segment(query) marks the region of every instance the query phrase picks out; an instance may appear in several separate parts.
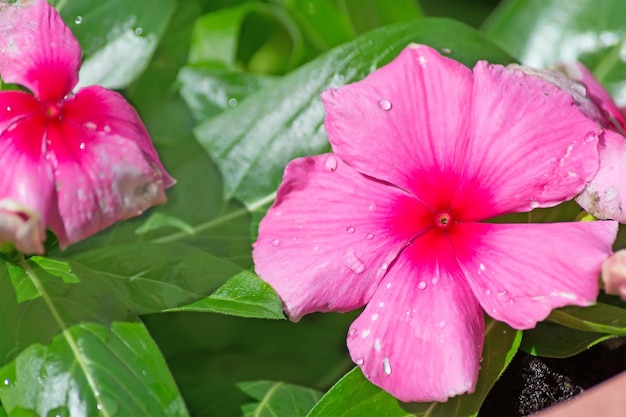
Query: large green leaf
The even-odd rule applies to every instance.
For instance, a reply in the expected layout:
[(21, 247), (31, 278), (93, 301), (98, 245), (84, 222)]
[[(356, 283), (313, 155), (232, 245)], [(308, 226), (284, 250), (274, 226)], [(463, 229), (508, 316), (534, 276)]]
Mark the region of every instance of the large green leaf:
[(626, 65), (623, 52), (626, 26), (626, 21), (622, 18), (626, 13), (626, 2), (619, 0), (569, 0), (508, 0), (503, 3), (484, 25), (484, 31), (492, 39), (525, 64), (542, 67), (547, 67), (561, 61), (581, 61), (586, 64), (612, 93), (620, 104), (626, 103)]
[(362, 78), (370, 72), (394, 58), (405, 46), (412, 42), (429, 44), (447, 53), (467, 65), (472, 65), (479, 59), (487, 59), (493, 62), (510, 62), (511, 58), (473, 29), (458, 23), (443, 19), (420, 19), (410, 22), (386, 27), (367, 34), (352, 42), (336, 48), (288, 75), (280, 82), (251, 95), (240, 103), (236, 108), (212, 118), (198, 127), (195, 132), (200, 142), (218, 165), (223, 175), (226, 199), (235, 198), (244, 203), (249, 209), (259, 207), (259, 202), (270, 200), (280, 181), (284, 167), (290, 159), (303, 155), (320, 153), (330, 149), (323, 126), (324, 113), (318, 96), (325, 88), (336, 87)]
[(308, 417), (377, 417), (383, 415), (390, 417), (422, 416), (436, 417), (464, 417), (477, 414), (490, 389), (500, 376), (517, 351), (522, 338), (521, 332), (513, 330), (505, 324), (487, 318), (485, 333), (485, 342), (483, 352), (483, 359), (475, 393), (468, 395), (463, 395), (452, 398), (445, 403), (418, 403), (406, 404), (400, 402), (365, 379), (360, 369), (356, 368), (349, 373), (332, 388), (312, 410)]
[[(3, 333), (0, 346), (0, 399), (10, 415), (23, 415), (29, 412), (39, 415), (58, 415), (79, 416), (100, 414), (106, 416), (122, 415), (187, 416), (185, 406), (160, 353), (144, 326), (138, 320), (112, 283), (79, 265), (37, 257), (26, 260), (20, 256), (12, 262), (1, 262), (0, 267), (0, 325)], [(24, 280), (31, 281), (32, 288), (23, 285)], [(14, 280), (21, 275), (21, 281)]]
[(110, 88), (121, 88), (126, 86), (136, 78), (147, 66), (155, 49), (165, 30), (175, 8), (175, 0), (111, 0), (95, 3), (91, 0), (59, 0), (57, 6), (64, 20), (81, 43), (85, 58), (79, 74), (80, 86), (98, 84)]
[(244, 405), (242, 409), (244, 413), (244, 417), (305, 417), (311, 409), (323, 395), (318, 391), (308, 388), (281, 382), (263, 381), (255, 381), (253, 382), (242, 382), (237, 385), (242, 391), (259, 402)]
[(588, 332), (593, 332), (616, 336), (626, 336), (626, 309), (601, 303), (596, 304), (588, 307), (564, 307), (559, 309), (553, 310), (547, 320), (570, 328)]
[(338, 0), (339, 5), (349, 17), (352, 28), (355, 32), (360, 34), (369, 30), (396, 23), (408, 21), (419, 17), (423, 17), (423, 13), (417, 1), (411, 0), (395, 0), (391, 8), (387, 0)]
[(520, 348), (526, 352), (538, 356), (560, 358), (570, 357), (582, 352), (600, 342), (615, 337), (610, 335), (593, 332), (577, 330), (563, 326), (547, 321), (536, 324), (536, 328), (524, 331), (523, 339)]

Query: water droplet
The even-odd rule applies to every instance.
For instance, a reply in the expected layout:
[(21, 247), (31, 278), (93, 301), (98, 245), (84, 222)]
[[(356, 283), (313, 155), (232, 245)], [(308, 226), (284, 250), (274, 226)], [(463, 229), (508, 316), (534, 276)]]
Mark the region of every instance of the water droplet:
[(442, 48), (442, 53), (447, 54), (452, 54), (452, 50), (449, 48)]
[(427, 283), (424, 281), (420, 281), (418, 284), (418, 288), (421, 290), (425, 289), (427, 287)]
[(380, 99), (378, 102), (379, 107), (383, 110), (387, 111), (391, 110), (392, 106), (391, 102), (388, 100), (384, 99)]
[(276, 247), (280, 245), (281, 242), (280, 239), (274, 239), (272, 242), (272, 246)]
[(604, 199), (607, 201), (611, 201), (617, 198), (619, 194), (618, 189), (614, 186), (610, 186), (604, 190)]
[[(388, 263), (383, 263), (381, 266), (381, 270), (385, 271), (387, 270), (389, 266)], [(388, 289), (390, 285), (391, 284), (388, 284)]]
[(333, 172), (337, 169), (338, 165), (338, 163), (337, 158), (333, 155), (329, 155), (325, 160), (324, 165), (324, 169), (328, 172)]
[(351, 328), (349, 331), (348, 335), (352, 337), (356, 335), (357, 331), (355, 328)]
[(383, 369), (386, 375), (391, 375), (392, 371), (390, 363), (388, 358), (386, 356), (383, 360)]
[(5, 378), (3, 382), (5, 386), (9, 386), (11, 383), (11, 381), (7, 378), (6, 380)]
[(80, 142), (79, 148), (82, 150), (84, 150), (86, 146), (86, 145), (83, 141), (81, 144)]
[(491, 290), (490, 289), (486, 289), (485, 292), (486, 295), (490, 295), (491, 294)]
[(111, 132), (111, 127), (107, 124), (105, 124), (103, 128), (104, 132), (109, 133)]
[(353, 234), (355, 232), (355, 228), (351, 226), (347, 228), (346, 227), (346, 232), (350, 234)]
[(433, 285), (437, 285), (439, 281), (440, 280), (436, 277), (432, 278), (431, 282)]
[(390, 289), (392, 285), (392, 283), (387, 283), (386, 288), (386, 289)]
[(374, 345), (374, 347), (376, 351), (380, 351), (381, 347), (381, 343), (380, 339), (376, 339)]
[(13, 109), (9, 106), (7, 106), (6, 109), (7, 112), (11, 112), (12, 110)]
[(447, 321), (443, 320), (438, 323), (439, 328), (443, 328), (447, 325)]
[(370, 329), (366, 329), (368, 330), (363, 330), (361, 333), (361, 337), (365, 339), (366, 338), (368, 337), (371, 331)]
[(359, 365), (359, 366), (364, 364), (364, 359), (362, 358), (357, 358), (355, 361), (356, 364)]
[(100, 403), (99, 402), (96, 406), (96, 407), (98, 410), (102, 410), (103, 409), (103, 405)]
[(498, 296), (502, 297), (502, 296), (506, 295), (507, 292), (504, 290), (503, 290), (499, 292), (498, 295)]
[(384, 302), (380, 302), (379, 305), (380, 308), (384, 307), (385, 303), (384, 305)]
[(479, 272), (480, 274), (483, 270), (484, 272), (486, 268), (484, 264), (482, 263), (480, 263), (479, 268)]
[(81, 24), (83, 20), (82, 16), (76, 16), (75, 21), (74, 19), (75, 24), (79, 25), (80, 24)]
[(232, 108), (237, 106), (238, 104), (238, 100), (234, 98), (230, 98), (228, 101), (228, 105)]
[(352, 271), (357, 274), (362, 274), (365, 270), (365, 265), (361, 259), (351, 250), (345, 255), (344, 260), (344, 265), (348, 267)]
[(89, 121), (84, 123), (83, 122), (83, 126), (88, 129), (93, 130), (95, 130), (97, 127), (96, 123)]
[(313, 247), (313, 251), (316, 252), (320, 251), (319, 250), (319, 245), (318, 247), (317, 245)]
[(585, 136), (584, 141), (583, 139), (583, 144), (586, 144), (590, 142), (598, 139), (598, 133), (595, 131), (589, 131)]
[(134, 31), (135, 35), (139, 36), (140, 35), (143, 33), (143, 29), (141, 27), (137, 27)]
[(530, 201), (530, 205), (531, 209), (534, 209), (539, 207), (539, 203), (538, 202), (533, 200), (534, 201)]
[(374, 235), (375, 234), (370, 233), (368, 235), (367, 233), (366, 239), (369, 240), (373, 239)]
[(379, 315), (376, 313), (375, 313), (371, 316), (371, 320), (374, 321), (376, 321), (378, 319)]

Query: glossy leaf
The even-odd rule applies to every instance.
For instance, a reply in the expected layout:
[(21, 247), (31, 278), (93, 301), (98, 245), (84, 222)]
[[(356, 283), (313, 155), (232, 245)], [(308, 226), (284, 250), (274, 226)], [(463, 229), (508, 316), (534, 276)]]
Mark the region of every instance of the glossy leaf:
[[(10, 415), (31, 412), (37, 415), (46, 415), (57, 412), (73, 416), (101, 414), (107, 416), (122, 415), (187, 416), (185, 406), (159, 351), (143, 325), (138, 320), (114, 284), (78, 264), (38, 257), (27, 260), (20, 257), (11, 263), (5, 262), (0, 263), (0, 326), (3, 330), (0, 347), (0, 400)], [(25, 300), (18, 297), (19, 288), (14, 288), (9, 276), (9, 266), (19, 268), (37, 290), (39, 296)]]
[(520, 348), (526, 352), (538, 356), (560, 358), (564, 358), (573, 356), (584, 351), (598, 343), (614, 337), (614, 336), (593, 332), (576, 330), (547, 321), (539, 323), (534, 329), (525, 331)]
[(483, 352), (483, 360), (475, 393), (468, 395), (463, 395), (451, 398), (445, 403), (402, 403), (366, 380), (359, 368), (355, 368), (334, 386), (320, 401), (307, 417), (376, 417), (382, 415), (390, 417), (421, 416), (438, 417), (460, 417), (476, 415), (492, 386), (498, 379), (517, 351), (522, 338), (521, 332), (513, 330), (505, 324), (488, 319), (485, 330), (485, 342)]
[(273, 289), (256, 275), (249, 271), (243, 271), (231, 279), (209, 296), (187, 305), (169, 310), (172, 311), (213, 312), (234, 315), (242, 317), (272, 319), (284, 319), (282, 303)]
[(547, 320), (561, 325), (567, 327), (588, 332), (594, 332), (617, 336), (626, 336), (626, 309), (601, 303), (596, 304), (588, 307), (566, 307), (559, 309), (553, 310)]
[(236, 385), (248, 395), (259, 402), (244, 405), (242, 409), (245, 417), (278, 417), (282, 416), (297, 417), (305, 417), (311, 409), (323, 395), (320, 392), (312, 389), (280, 382), (264, 381), (257, 381), (253, 382), (243, 382)]
[(158, 43), (162, 36), (175, 9), (175, 0), (110, 0), (100, 3), (95, 8), (92, 0), (59, 1), (58, 7), (62, 17), (80, 42), (85, 58), (79, 74), (79, 86), (97, 84), (110, 88), (123, 88), (132, 82), (147, 66)]
[(443, 19), (423, 19), (383, 28), (365, 35), (353, 42), (334, 49), (285, 77), (280, 83), (257, 92), (240, 103), (237, 108), (208, 120), (195, 129), (196, 136), (218, 165), (224, 178), (225, 199), (235, 198), (242, 202), (251, 210), (270, 198), (279, 184), (284, 167), (290, 159), (300, 156), (320, 153), (330, 149), (323, 126), (324, 113), (318, 94), (326, 88), (339, 86), (360, 79), (378, 67), (388, 62), (403, 48), (411, 42), (425, 43), (451, 53), (452, 57), (468, 65), (472, 65), (479, 59), (487, 59), (493, 62), (508, 62), (512, 59), (472, 29), (461, 24)]
[(624, 82), (626, 70), (626, 58), (623, 53), (626, 26), (622, 17), (626, 12), (626, 3), (620, 0), (607, 0), (599, 2), (595, 0), (576, 0), (572, 1), (550, 0), (509, 0), (502, 3), (484, 25), (484, 31), (492, 39), (525, 64), (541, 67), (548, 67), (560, 61), (581, 61), (586, 64), (612, 93), (620, 105), (626, 104), (626, 86)]
[(356, 33), (361, 33), (384, 26), (396, 23), (408, 21), (416, 18), (423, 17), (423, 13), (416, 0), (395, 0), (392, 8), (390, 7), (388, 1), (384, 0), (341, 0), (339, 3), (350, 18), (351, 24)]

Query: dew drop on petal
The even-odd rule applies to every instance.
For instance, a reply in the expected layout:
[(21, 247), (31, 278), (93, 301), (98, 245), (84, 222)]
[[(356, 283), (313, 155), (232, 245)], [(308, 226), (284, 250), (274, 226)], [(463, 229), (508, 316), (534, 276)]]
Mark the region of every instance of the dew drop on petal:
[(447, 321), (443, 320), (441, 320), (438, 324), (439, 328), (445, 328), (446, 324), (447, 326)]
[(83, 141), (81, 144), (80, 142), (79, 148), (82, 150), (84, 150), (86, 146), (86, 145)]
[(392, 283), (387, 283), (386, 288), (386, 289), (390, 289), (392, 285)]
[(607, 201), (611, 201), (616, 199), (617, 198), (619, 194), (618, 189), (614, 186), (610, 186), (604, 190), (604, 199)]
[(374, 345), (374, 347), (376, 351), (380, 351), (381, 347), (381, 343), (380, 339), (376, 339)]
[[(389, 266), (388, 263), (383, 263), (381, 266), (381, 270), (385, 271), (387, 270)], [(388, 288), (389, 288), (391, 284), (388, 284)]]
[(384, 99), (380, 99), (378, 102), (379, 107), (383, 110), (387, 111), (391, 110), (392, 106), (391, 102), (388, 100)]
[(598, 139), (598, 133), (594, 131), (589, 131), (585, 136), (584, 141), (583, 139), (583, 144), (586, 144), (594, 140)]
[(366, 239), (369, 240), (373, 239), (374, 235), (372, 233), (368, 233), (370, 234), (367, 234)]
[(81, 24), (83, 20), (82, 16), (76, 16), (75, 21), (74, 19), (75, 24), (79, 25), (80, 24)]
[(352, 337), (356, 335), (357, 331), (355, 328), (351, 328), (349, 331), (348, 335)]
[(371, 331), (370, 329), (366, 329), (368, 330), (363, 330), (361, 333), (361, 337), (365, 339), (366, 338), (368, 337)]
[(538, 202), (533, 200), (534, 201), (530, 201), (530, 208), (533, 209), (537, 208), (539, 207), (539, 203)]
[(437, 285), (439, 281), (440, 280), (436, 277), (432, 278), (431, 282), (433, 285)]
[(104, 132), (109, 133), (111, 132), (111, 127), (107, 124), (105, 124), (103, 128)]
[(84, 123), (83, 122), (83, 126), (88, 129), (93, 130), (94, 130), (98, 127), (97, 126), (94, 122), (89, 121)]
[(353, 234), (355, 232), (355, 228), (351, 226), (347, 228), (346, 227), (346, 232), (349, 234)]
[(313, 247), (313, 251), (316, 252), (320, 251), (319, 250), (319, 245), (318, 247), (317, 245)]
[(391, 375), (392, 371), (390, 363), (388, 358), (386, 356), (383, 360), (383, 369), (386, 375)]
[(376, 321), (378, 319), (379, 315), (376, 313), (375, 313), (371, 316), (371, 320), (374, 321)]
[(272, 242), (272, 246), (276, 247), (280, 245), (281, 242), (280, 239), (274, 239)]
[(379, 305), (380, 308), (384, 307), (385, 303), (384, 305), (384, 302), (380, 302)]
[(325, 171), (330, 172), (334, 172), (337, 168), (338, 167), (338, 163), (337, 159), (334, 155), (330, 155), (325, 159), (324, 166)]
[(12, 110), (13, 109), (9, 106), (7, 106), (6, 109), (7, 112), (11, 112)]
[(418, 284), (418, 288), (422, 290), (426, 288), (427, 287), (427, 283), (424, 281), (420, 281)]
[(485, 292), (486, 295), (490, 295), (491, 294), (491, 290), (490, 289), (486, 289)]
[(362, 358), (357, 358), (355, 361), (356, 364), (359, 365), (359, 366), (364, 364), (364, 359)]

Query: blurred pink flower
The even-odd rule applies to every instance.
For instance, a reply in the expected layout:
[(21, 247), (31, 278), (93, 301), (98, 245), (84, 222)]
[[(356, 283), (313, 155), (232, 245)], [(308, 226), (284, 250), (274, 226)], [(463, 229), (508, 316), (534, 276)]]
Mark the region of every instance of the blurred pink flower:
[(327, 114), (325, 124), (334, 153), (297, 159), (287, 165), (275, 202), (262, 221), (253, 253), (257, 273), (277, 290), (292, 321), (314, 311), (347, 311), (367, 305), (350, 329), (347, 343), (353, 361), (360, 366), (368, 379), (403, 401), (440, 401), (475, 389), (484, 339), (483, 312), (518, 329), (532, 328), (554, 308), (566, 305), (589, 305), (596, 299), (601, 262), (609, 256), (617, 228), (616, 222), (537, 224), (494, 224), (478, 222), (498, 215), (554, 206), (577, 195), (598, 169), (597, 137), (601, 130), (578, 110), (571, 96), (545, 80), (502, 66), (479, 62), (473, 71), (425, 46), (412, 45), (404, 50), (394, 61), (359, 82), (323, 93), (322, 97)]
[(154, 204), (161, 204), (167, 201), (164, 190), (175, 182), (163, 168), (146, 129), (135, 110), (118, 93), (96, 86), (84, 88), (73, 94), (81, 59), (80, 45), (55, 10), (44, 0), (33, 0), (0, 5), (0, 75), (5, 83), (15, 83), (27, 88), (32, 94), (17, 90), (0, 92), (0, 160), (5, 173), (0, 180), (0, 242), (13, 242), (18, 249), (27, 253), (42, 253), (46, 225), (56, 233), (62, 247), (87, 237), (119, 220), (137, 215)]
[(602, 277), (604, 284), (605, 290), (608, 294), (612, 294), (620, 296), (624, 300), (626, 301), (626, 250), (622, 249), (615, 253), (602, 264)]
[(585, 66), (579, 63), (562, 65), (561, 69), (572, 79), (583, 84), (585, 91), (585, 96), (597, 106), (601, 117), (593, 117), (605, 130), (600, 137), (599, 145), (600, 165), (598, 172), (591, 180), (576, 200), (587, 212), (600, 219), (613, 219), (626, 224), (626, 139), (624, 135), (626, 128), (626, 119), (607, 91), (602, 86)]

